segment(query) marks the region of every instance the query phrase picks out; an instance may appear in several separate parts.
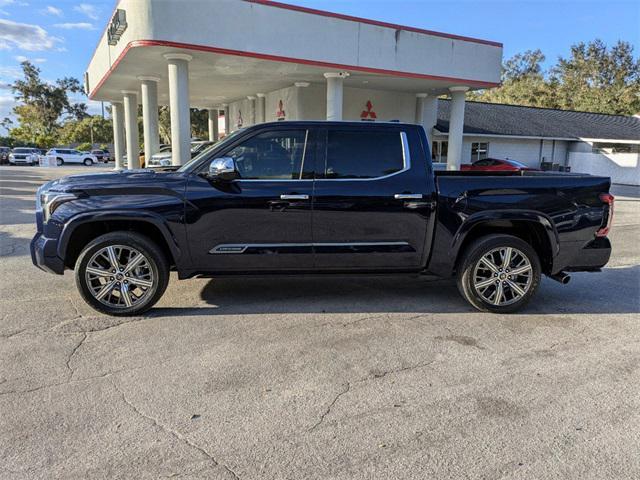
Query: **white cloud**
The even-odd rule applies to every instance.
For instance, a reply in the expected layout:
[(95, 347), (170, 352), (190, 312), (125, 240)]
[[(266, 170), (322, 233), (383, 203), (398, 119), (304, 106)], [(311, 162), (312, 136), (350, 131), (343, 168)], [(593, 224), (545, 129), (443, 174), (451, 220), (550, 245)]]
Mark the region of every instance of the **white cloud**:
[(90, 4), (82, 3), (72, 8), (76, 11), (81, 13), (85, 15), (89, 18), (93, 20), (97, 20), (99, 18), (98, 11), (95, 6)]
[(0, 50), (7, 50), (13, 48), (17, 48), (28, 51), (40, 51), (52, 49), (56, 40), (48, 34), (46, 30), (39, 26), (31, 24), (27, 24), (10, 21), (11, 20), (0, 19)]
[(55, 16), (62, 17), (63, 13), (63, 11), (59, 8), (52, 6), (47, 6), (46, 8), (41, 10), (41, 13)]
[(27, 57), (22, 55), (19, 55), (14, 57), (16, 61), (20, 62), (21, 63), (25, 61), (30, 61), (33, 63), (42, 63), (46, 62), (46, 58), (35, 58), (31, 59)]
[(22, 77), (22, 72), (21, 68), (14, 66), (0, 66), (0, 82), (5, 82), (7, 78), (13, 80)]
[(62, 23), (54, 24), (54, 27), (67, 30), (72, 30), (76, 29), (81, 30), (95, 30), (95, 27), (91, 23), (83, 22), (79, 22), (75, 23)]
[(7, 6), (11, 5), (22, 6), (26, 6), (30, 5), (28, 3), (23, 1), (9, 0), (0, 0), (0, 6)]

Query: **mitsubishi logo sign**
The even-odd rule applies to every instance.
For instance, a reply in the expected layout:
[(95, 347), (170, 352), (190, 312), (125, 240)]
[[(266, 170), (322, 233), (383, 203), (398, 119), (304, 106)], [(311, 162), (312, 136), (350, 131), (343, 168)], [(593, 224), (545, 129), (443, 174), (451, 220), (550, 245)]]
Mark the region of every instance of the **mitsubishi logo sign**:
[(278, 105), (278, 109), (276, 112), (276, 116), (278, 121), (280, 121), (285, 120), (286, 114), (283, 106), (283, 102), (280, 98)]
[(361, 116), (361, 120), (366, 121), (376, 121), (374, 120), (378, 118), (374, 110), (373, 112), (373, 106), (372, 101), (368, 100), (365, 106), (366, 106), (366, 110), (362, 111)]

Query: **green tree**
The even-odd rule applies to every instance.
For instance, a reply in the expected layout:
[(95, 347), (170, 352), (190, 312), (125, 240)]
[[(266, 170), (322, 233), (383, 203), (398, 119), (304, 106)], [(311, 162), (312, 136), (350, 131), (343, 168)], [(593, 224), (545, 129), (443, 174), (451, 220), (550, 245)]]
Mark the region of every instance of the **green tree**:
[[(208, 110), (190, 109), (191, 133), (192, 138), (208, 139)], [(170, 111), (168, 106), (160, 106), (159, 111), (159, 131), (160, 143), (171, 144), (170, 114)]]
[(84, 143), (91, 143), (92, 139), (94, 144), (99, 143), (112, 143), (113, 135), (112, 121), (109, 119), (104, 119), (99, 115), (86, 117), (81, 120), (69, 120), (64, 123), (59, 131), (59, 143), (63, 144)]
[(64, 113), (69, 118), (80, 119), (87, 116), (85, 103), (74, 103), (69, 99), (69, 94), (79, 94), (83, 92), (80, 82), (76, 78), (66, 77), (57, 80), (53, 83), (43, 81), (40, 76), (40, 70), (27, 60), (21, 63), (24, 78), (16, 80), (11, 86), (15, 98), (18, 104), (13, 111), (18, 118), (19, 126), (10, 131), (10, 135), (20, 140), (32, 142), (44, 146), (55, 142), (60, 119)]
[(497, 103), (514, 104), (541, 107), (556, 107), (554, 96), (553, 86), (545, 78), (544, 71), (542, 67), (545, 57), (541, 50), (531, 50), (516, 55), (509, 59), (503, 64), (502, 73), (502, 83), (500, 87), (494, 89), (481, 91), (477, 93), (473, 92), (469, 94), (469, 99)]
[(556, 85), (558, 102), (561, 108), (616, 114), (634, 114), (640, 112), (640, 60), (633, 58), (633, 46), (627, 42), (619, 41), (609, 49), (600, 39), (587, 43), (582, 42), (571, 47), (571, 55), (567, 58), (559, 58), (558, 64), (551, 71), (550, 80)]
[(605, 113), (630, 115), (640, 112), (640, 60), (634, 58), (632, 45), (627, 42), (619, 41), (610, 49), (599, 39), (587, 43), (579, 43), (571, 47), (571, 52), (568, 58), (559, 58), (557, 63), (547, 71), (542, 68), (545, 58), (540, 50), (528, 51), (508, 59), (503, 66), (502, 85), (494, 89), (469, 93), (469, 99), (498, 103), (579, 110)]

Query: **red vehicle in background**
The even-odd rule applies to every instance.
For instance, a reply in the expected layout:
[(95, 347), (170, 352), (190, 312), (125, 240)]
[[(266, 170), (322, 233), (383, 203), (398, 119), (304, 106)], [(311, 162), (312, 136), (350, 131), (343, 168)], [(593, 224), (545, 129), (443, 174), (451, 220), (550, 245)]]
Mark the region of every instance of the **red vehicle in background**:
[(465, 164), (461, 165), (461, 170), (464, 171), (533, 171), (538, 170), (515, 160), (507, 159), (496, 159), (488, 158), (474, 162), (471, 164)]

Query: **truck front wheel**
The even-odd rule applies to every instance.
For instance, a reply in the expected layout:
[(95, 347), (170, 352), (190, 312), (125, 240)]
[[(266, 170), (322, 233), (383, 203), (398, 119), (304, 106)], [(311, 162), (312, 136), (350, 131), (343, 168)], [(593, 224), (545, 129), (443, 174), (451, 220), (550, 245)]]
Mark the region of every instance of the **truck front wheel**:
[(166, 258), (159, 247), (148, 238), (135, 232), (121, 231), (105, 234), (91, 241), (80, 253), (75, 266), (75, 277), (77, 286), (84, 300), (95, 310), (113, 316), (128, 316), (140, 314), (151, 308), (162, 296), (167, 286), (169, 277), (169, 269)]
[(525, 306), (534, 295), (540, 283), (541, 271), (540, 263), (537, 253), (528, 243), (517, 237), (499, 234), (482, 237), (467, 247), (459, 264), (457, 279), (457, 286), (463, 297), (478, 310), (499, 313), (511, 313)]

